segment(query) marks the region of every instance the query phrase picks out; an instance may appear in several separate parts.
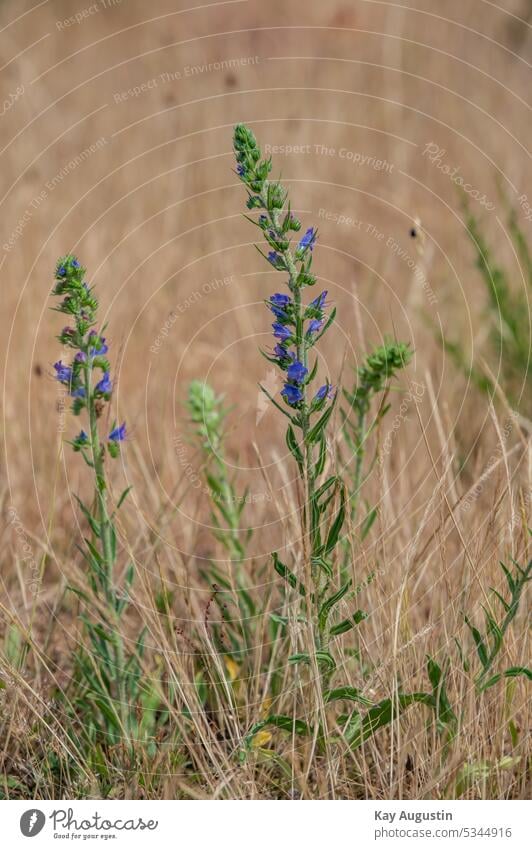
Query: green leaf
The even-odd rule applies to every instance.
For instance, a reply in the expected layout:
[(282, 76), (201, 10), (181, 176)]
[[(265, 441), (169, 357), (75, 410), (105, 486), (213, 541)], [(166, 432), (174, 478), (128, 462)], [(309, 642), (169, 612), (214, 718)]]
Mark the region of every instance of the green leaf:
[(388, 725), (411, 705), (417, 702), (433, 707), (433, 697), (426, 693), (412, 693), (410, 694), (400, 694), (394, 699), (385, 699), (368, 711), (359, 727), (356, 728), (355, 733), (348, 736), (343, 732), (351, 748), (358, 748), (364, 741), (370, 737), (379, 729)]
[(133, 487), (134, 486), (130, 485), (123, 491), (117, 503), (116, 509), (118, 510), (121, 506), (129, 493), (132, 489)]
[(331, 636), (337, 636), (350, 630), (367, 618), (367, 614), (361, 610), (357, 610), (350, 619), (345, 619), (330, 628), (329, 632)]
[(477, 652), (482, 665), (486, 669), (489, 665), (487, 648), (479, 631), (476, 627), (474, 627), (468, 617), (465, 615), (465, 621), (470, 630), (477, 648)]
[(434, 704), (436, 712), (436, 720), (439, 730), (455, 726), (457, 722), (457, 718), (453, 710), (447, 695), (446, 686), (445, 673), (433, 658), (428, 655), (427, 662), (427, 673), (433, 689)]
[(93, 533), (97, 538), (100, 538), (100, 525), (98, 521), (93, 517), (88, 509), (77, 495), (74, 496), (82, 512), (86, 518)]
[(310, 655), (307, 653), (296, 653), (288, 657), (288, 663), (292, 665), (296, 665), (300, 663), (310, 664)]
[(338, 591), (327, 599), (320, 608), (318, 616), (318, 622), (320, 630), (324, 631), (326, 627), (329, 614), (334, 607), (347, 593), (352, 583), (350, 578)]
[(306, 597), (306, 591), (304, 586), (288, 568), (280, 561), (276, 552), (272, 554), (274, 564), (274, 568), (276, 571), (293, 589), (297, 589), (302, 596)]
[(525, 676), (528, 680), (532, 680), (532, 670), (526, 667), (511, 667), (504, 671), (505, 672), (495, 674), (483, 683), (479, 685), (479, 691), (482, 692), (495, 685), (503, 678), (515, 678), (521, 676)]
[(303, 474), (304, 466), (304, 460), (303, 455), (297, 441), (292, 425), (290, 424), (288, 427), (286, 434), (286, 439), (287, 445), (298, 466), (300, 473)]
[[(336, 662), (330, 653), (323, 650), (317, 650), (315, 656), (318, 666), (325, 666), (329, 672), (336, 669)], [(295, 665), (302, 663), (309, 665), (311, 664), (311, 656), (307, 653), (297, 653), (288, 657), (288, 664)]]
[(313, 494), (312, 499), (318, 502), (321, 498), (333, 484), (341, 481), (335, 474), (326, 480)]
[(292, 417), (270, 394), (261, 384), (258, 384), (261, 390), (269, 399), (279, 411), (292, 421), (293, 421)]
[(308, 433), (306, 439), (307, 444), (315, 444), (321, 436), (324, 429), (332, 414), (335, 403), (335, 399), (325, 411), (316, 424), (311, 429)]
[(325, 546), (325, 554), (328, 554), (334, 548), (336, 544), (345, 519), (346, 507), (345, 488), (342, 486), (340, 490), (340, 497), (341, 501), (339, 511), (329, 532)]
[(341, 700), (357, 702), (369, 707), (373, 704), (371, 700), (361, 694), (357, 688), (346, 686), (326, 691), (323, 695), (324, 702), (327, 704), (333, 701), (337, 701)]
[(265, 719), (253, 725), (243, 742), (243, 747), (240, 752), (239, 758), (241, 762), (245, 761), (248, 753), (250, 750), (253, 739), (257, 733), (267, 726), (273, 726), (291, 734), (296, 734), (300, 736), (308, 736), (312, 733), (312, 729), (304, 721), (296, 719), (286, 715), (280, 715), (272, 714)]
[(319, 442), (319, 452), (318, 459), (315, 465), (313, 474), (315, 479), (319, 477), (323, 471), (325, 466), (326, 458), (326, 440), (324, 435), (321, 435)]

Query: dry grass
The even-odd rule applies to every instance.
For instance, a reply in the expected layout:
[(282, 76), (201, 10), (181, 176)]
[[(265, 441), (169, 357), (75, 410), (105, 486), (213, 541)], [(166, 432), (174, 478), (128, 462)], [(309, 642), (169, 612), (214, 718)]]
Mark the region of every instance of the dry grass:
[[(84, 531), (73, 494), (88, 494), (85, 468), (61, 446), (76, 426), (50, 377), (60, 322), (49, 311), (52, 270), (57, 257), (71, 249), (83, 258), (101, 299), (119, 367), (114, 409), (131, 424), (133, 435), (113, 482), (114, 491), (133, 483), (133, 496), (121, 515), (121, 543), (136, 565), (130, 639), (141, 621), (148, 630), (145, 675), (167, 683), (178, 695), (169, 705), (172, 745), (161, 738), (153, 754), (139, 746), (134, 767), (129, 754), (116, 749), (107, 759), (109, 795), (204, 798), (310, 797), (437, 798), (463, 794), (483, 798), (523, 797), (527, 792), (527, 689), (522, 680), (478, 694), (459, 664), (454, 638), (471, 647), (462, 612), (479, 621), (489, 586), (501, 587), (500, 560), (528, 561), (532, 462), (529, 425), (507, 427), (509, 412), (501, 386), (495, 408), (446, 361), (430, 323), (463, 342), (476, 358), (486, 354), (485, 294), (464, 230), (456, 186), (422, 152), (431, 141), (445, 150), (444, 161), (496, 205), (493, 213), (474, 206), (518, 288), (526, 284), (507, 232), (496, 181), (514, 201), (527, 190), (530, 31), (516, 19), (525, 3), (451, 3), (443, 15), (427, 0), (412, 8), (384, 2), (305, 4), (238, 2), (193, 9), (159, 0), (147, 5), (123, 1), (61, 31), (55, 24), (78, 11), (66, 2), (0, 4), (3, 98), (23, 83), (25, 92), (2, 117), (2, 246), (27, 212), (27, 220), (10, 250), (1, 250), (3, 398), (1, 474), (2, 512), (3, 728), (4, 794), (16, 796), (99, 795), (98, 768), (73, 748), (55, 688), (65, 689), (71, 673), (71, 653), (83, 636), (76, 603), (65, 587), (85, 580), (77, 546)], [(378, 520), (365, 544), (354, 544), (353, 577), (357, 584), (378, 573), (359, 598), (370, 615), (359, 631), (359, 643), (346, 638), (342, 658), (344, 677), (376, 699), (392, 695), (399, 681), (409, 689), (425, 688), (425, 656), (453, 657), (449, 694), (461, 717), (460, 734), (446, 749), (422, 709), (414, 708), (354, 754), (339, 744), (320, 756), (313, 745), (279, 732), (242, 766), (236, 756), (242, 737), (263, 712), (274, 672), (278, 679), (275, 712), (313, 716), (317, 709), (315, 688), (270, 647), (266, 611), (278, 610), (282, 597), (268, 557), (274, 548), (299, 558), (297, 489), (276, 411), (269, 408), (257, 422), (257, 381), (267, 379), (267, 366), (256, 353), (270, 332), (262, 302), (275, 274), (260, 267), (242, 211), (242, 191), (231, 170), (231, 127), (240, 120), (252, 125), (264, 145), (309, 145), (309, 152), (275, 157), (304, 223), (318, 222), (321, 242), (314, 269), (339, 308), (339, 328), (324, 344), (325, 367), (335, 381), (388, 333), (411, 341), (417, 353), (404, 381), (423, 386), (421, 403), (411, 403), (393, 433), (392, 448), (369, 485), (368, 498), (379, 505)], [(208, 500), (193, 484), (202, 464), (186, 440), (184, 400), (189, 380), (204, 377), (234, 404), (227, 450), (242, 489), (251, 488), (244, 518), (254, 533), (245, 567), (263, 615), (255, 622), (254, 641), (233, 682), (220, 690), (216, 715), (204, 714), (193, 682), (199, 655), (210, 675), (224, 667), (224, 655), (215, 649), (208, 610), (212, 589), (200, 576), (201, 564), (224, 557), (210, 531)], [(523, 610), (505, 641), (504, 666), (525, 665), (529, 654)], [(30, 648), (17, 668), (9, 644), (15, 622)], [(388, 162), (381, 170), (348, 160), (341, 149)], [(64, 167), (100, 138), (101, 146), (60, 180)], [(26, 544), (41, 573), (37, 596), (31, 590)], [(188, 75), (185, 68), (236, 59), (232, 66)], [(459, 785), (466, 765), (479, 767), (469, 789)], [(119, 101), (119, 93), (152, 80), (152, 88)], [(402, 399), (396, 397), (380, 438), (384, 442)], [(155, 602), (163, 587), (173, 594), (167, 613)], [(409, 259), (424, 271), (431, 290), (422, 287)], [(8, 509), (15, 509), (23, 532), (16, 534)], [(352, 223), (336, 224), (328, 213), (348, 216)], [(422, 223), (415, 240), (408, 234), (416, 218)], [(150, 350), (171, 318), (157, 353)], [(345, 650), (357, 645), (362, 662)], [(182, 75), (164, 82), (161, 73)]]

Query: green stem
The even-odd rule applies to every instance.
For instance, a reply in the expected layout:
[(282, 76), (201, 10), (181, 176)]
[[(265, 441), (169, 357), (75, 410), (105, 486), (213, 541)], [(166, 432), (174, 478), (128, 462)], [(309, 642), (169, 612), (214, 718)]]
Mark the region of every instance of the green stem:
[(94, 395), (92, 387), (92, 369), (90, 363), (87, 363), (84, 370), (87, 407), (89, 418), (90, 435), (92, 452), (92, 459), (95, 475), (103, 559), (105, 564), (106, 583), (105, 590), (106, 597), (110, 601), (113, 582), (114, 561), (111, 537), (111, 523), (107, 508), (106, 487), (103, 452), (99, 437), (98, 424)]
[[(304, 450), (304, 465), (303, 476), (306, 496), (303, 517), (303, 534), (307, 541), (309, 562), (308, 567), (308, 574), (313, 582), (314, 592), (313, 631), (317, 648), (321, 647), (322, 635), (318, 625), (319, 599), (319, 574), (312, 565), (312, 512), (311, 508), (314, 491), (313, 458), (312, 446), (308, 442), (308, 435), (310, 423), (307, 400), (307, 386), (303, 382), (302, 389), (303, 396), (300, 416)], [(281, 252), (287, 268), (289, 277), (289, 287), (293, 294), (296, 329), (296, 358), (308, 369), (308, 351), (304, 336), (303, 308), (301, 294), (301, 287), (297, 284), (298, 272), (294, 258), (288, 247)], [(274, 231), (282, 238), (278, 209), (268, 210)], [(261, 193), (264, 204), (267, 210), (267, 183)]]

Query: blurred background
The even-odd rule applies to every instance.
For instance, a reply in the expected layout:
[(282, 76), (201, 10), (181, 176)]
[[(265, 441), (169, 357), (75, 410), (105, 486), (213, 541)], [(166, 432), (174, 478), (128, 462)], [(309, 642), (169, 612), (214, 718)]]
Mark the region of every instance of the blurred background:
[[(270, 345), (270, 317), (261, 301), (280, 286), (280, 277), (261, 260), (252, 244), (256, 233), (242, 215), (246, 195), (233, 170), (232, 127), (237, 121), (249, 124), (290, 190), (293, 207), (306, 226), (318, 225), (320, 238), (314, 266), (320, 285), (339, 308), (336, 328), (324, 340), (322, 369), (335, 384), (386, 334), (412, 343), (416, 354), (408, 376), (423, 386), (423, 400), (413, 406), (390, 459), (383, 519), (407, 543), (434, 488), (433, 461), (448, 449), (473, 476), (480, 471), (496, 435), (485, 398), (444, 355), (442, 333), (474, 357), (489, 333), (485, 317), (487, 296), (465, 228), (462, 201), (464, 196), (508, 269), (515, 290), (525, 289), (524, 273), (507, 229), (507, 204), (513, 206), (526, 233), (530, 227), (530, 77), (532, 4), (527, 0), (450, 2), (362, 0), (294, 3), (241, 0), (207, 3), (123, 0), (0, 2), (2, 117), (1, 160), (2, 406), (0, 470), (5, 504), (14, 505), (30, 537), (71, 545), (69, 528), (76, 515), (71, 493), (83, 491), (85, 471), (80, 462), (65, 464), (61, 444), (79, 429), (51, 372), (62, 351), (55, 337), (64, 322), (50, 310), (53, 270), (58, 256), (71, 251), (79, 256), (102, 303), (116, 376), (113, 414), (129, 423), (130, 438), (120, 474), (133, 484), (139, 523), (153, 528), (164, 511), (176, 509), (165, 540), (186, 555), (201, 549), (205, 520), (190, 470), (196, 461), (186, 439), (185, 389), (192, 378), (207, 379), (233, 408), (228, 454), (258, 507), (250, 520), (264, 529), (253, 537), (257, 555), (270, 552), (289, 477), (283, 431), (274, 410), (264, 405), (256, 385), (261, 380), (274, 392), (281, 388), (256, 348)], [(495, 356), (488, 365), (496, 378), (501, 364)], [(500, 528), (493, 529), (493, 544), (503, 543)]]

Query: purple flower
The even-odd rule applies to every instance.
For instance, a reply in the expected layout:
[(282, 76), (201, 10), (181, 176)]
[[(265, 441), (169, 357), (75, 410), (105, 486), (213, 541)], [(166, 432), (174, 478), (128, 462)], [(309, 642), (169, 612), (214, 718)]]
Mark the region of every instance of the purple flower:
[(280, 270), (283, 269), (284, 265), (281, 255), (274, 251), (270, 251), (267, 257), (268, 261), (276, 268)]
[(126, 425), (125, 420), (121, 425), (114, 428), (110, 433), (108, 437), (110, 441), (116, 442), (120, 442), (125, 440), (126, 436)]
[(316, 238), (316, 232), (313, 227), (309, 227), (301, 239), (298, 245), (298, 250), (303, 251), (309, 249), (312, 251)]
[(53, 364), (56, 371), (56, 378), (60, 383), (67, 384), (71, 383), (72, 375), (72, 371), (71, 367), (63, 364), (61, 360)]
[(86, 356), (84, 352), (80, 351), (75, 355), (74, 359), (76, 363), (85, 363), (86, 361)]
[(101, 380), (96, 384), (95, 391), (104, 394), (110, 394), (112, 388), (112, 384), (110, 378), (109, 372), (105, 371), (103, 376)]
[(274, 337), (282, 343), (290, 339), (292, 335), (290, 329), (281, 323), (276, 322), (271, 325), (274, 332)]
[(74, 398), (85, 398), (86, 394), (86, 391), (84, 387), (79, 387), (71, 391), (70, 395)]
[(327, 398), (331, 399), (334, 395), (334, 387), (330, 384), (325, 384), (319, 388), (314, 397), (313, 401), (319, 401)]
[(316, 298), (310, 302), (309, 307), (319, 310), (323, 310), (325, 306), (325, 303), (328, 292), (329, 291), (325, 290)]
[(289, 380), (293, 381), (296, 383), (301, 383), (304, 379), (308, 373), (308, 368), (302, 363), (297, 359), (287, 368), (287, 373)]
[(300, 388), (296, 386), (289, 383), (286, 383), (281, 393), (282, 396), (284, 397), (288, 404), (292, 405), (292, 406), (303, 400), (303, 394)]
[(242, 164), (238, 164), (237, 167), (237, 172), (239, 176), (243, 176), (245, 173), (245, 166)]
[(277, 357), (281, 359), (285, 359), (289, 357), (289, 353), (286, 348), (282, 345), (281, 344), (277, 344), (274, 349), (274, 353)]
[(291, 302), (289, 295), (278, 293), (274, 293), (276, 294), (271, 295), (269, 300), (273, 304), (277, 306), (284, 307), (288, 306)]
[(321, 329), (323, 322), (322, 320), (314, 319), (313, 319), (309, 324), (307, 331), (308, 334), (312, 334), (317, 332)]
[(100, 337), (96, 331), (91, 331), (88, 338), (92, 341), (99, 340), (98, 344), (89, 347), (89, 355), (92, 357), (105, 355), (108, 351), (108, 347), (106, 341), (104, 337)]

